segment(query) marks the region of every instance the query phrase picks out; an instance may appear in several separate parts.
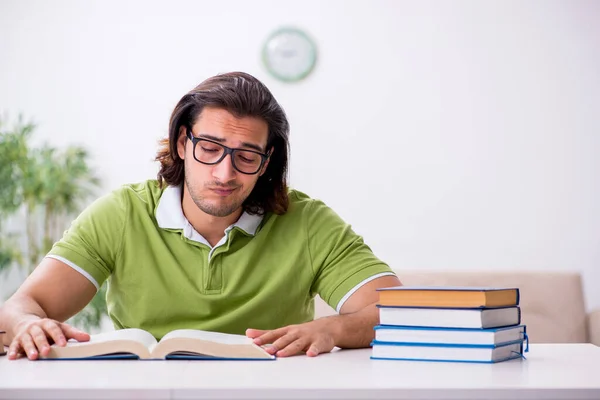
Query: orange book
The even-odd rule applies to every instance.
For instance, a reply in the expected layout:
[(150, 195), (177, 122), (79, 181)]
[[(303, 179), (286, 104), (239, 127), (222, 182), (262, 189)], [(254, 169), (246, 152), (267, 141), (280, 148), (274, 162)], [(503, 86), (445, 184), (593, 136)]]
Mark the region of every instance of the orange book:
[(519, 288), (458, 287), (416, 286), (399, 286), (379, 289), (379, 305), (397, 307), (424, 307), (447, 308), (490, 308), (515, 306), (519, 304)]
[(4, 337), (3, 337), (6, 332), (0, 330), (0, 356), (6, 355), (6, 352), (5, 347), (3, 344)]

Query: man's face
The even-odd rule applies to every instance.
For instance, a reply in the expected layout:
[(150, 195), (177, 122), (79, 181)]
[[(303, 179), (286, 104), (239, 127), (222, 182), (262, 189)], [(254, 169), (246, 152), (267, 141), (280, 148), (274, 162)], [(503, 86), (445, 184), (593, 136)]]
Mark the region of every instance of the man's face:
[[(234, 168), (231, 161), (231, 155), (227, 155), (220, 163), (213, 165), (206, 165), (194, 160), (193, 143), (186, 136), (185, 128), (181, 127), (178, 143), (178, 152), (185, 165), (185, 183), (192, 199), (198, 208), (205, 213), (217, 217), (225, 217), (239, 210), (243, 203), (252, 191), (258, 179), (267, 168), (268, 160), (257, 174), (249, 175), (241, 173)], [(232, 148), (251, 150), (267, 153), (268, 124), (260, 118), (251, 117), (237, 118), (225, 110), (219, 108), (205, 107), (192, 129), (193, 136), (211, 140)]]

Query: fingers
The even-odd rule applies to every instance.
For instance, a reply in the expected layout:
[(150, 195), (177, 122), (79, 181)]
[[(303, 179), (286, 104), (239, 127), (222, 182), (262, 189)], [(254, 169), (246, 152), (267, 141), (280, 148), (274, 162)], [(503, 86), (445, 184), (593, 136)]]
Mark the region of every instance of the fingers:
[(22, 349), (19, 340), (13, 340), (10, 345), (8, 351), (8, 359), (13, 360), (17, 359), (18, 355), (21, 353)]
[(33, 359), (30, 357), (37, 357), (38, 353), (45, 357), (48, 353), (50, 348), (46, 335), (46, 333), (40, 326), (34, 325), (29, 330), (30, 335), (25, 335), (22, 340), (28, 337), (31, 337), (32, 341), (36, 348), (35, 351), (35, 355), (33, 352), (27, 351), (27, 354), (30, 359)]
[(310, 357), (314, 357), (318, 355), (320, 353), (317, 345), (316, 344), (312, 344), (306, 353), (306, 355)]
[(38, 354), (39, 354), (33, 339), (32, 339), (31, 335), (27, 334), (25, 334), (21, 336), (20, 340), (20, 344), (23, 350), (23, 351), (30, 360), (34, 360), (38, 358)]
[[(304, 349), (302, 347), (298, 342), (299, 337), (294, 334), (286, 334), (273, 342), (273, 347), (275, 348), (277, 356), (283, 356), (296, 354)], [(294, 343), (293, 347), (289, 346)]]
[(66, 345), (66, 339), (64, 335), (63, 330), (61, 329), (59, 324), (51, 320), (47, 320), (42, 326), (48, 336), (53, 340), (55, 344), (62, 347)]
[[(289, 357), (306, 352), (306, 355), (310, 357), (315, 357), (321, 353), (320, 348), (328, 348), (317, 341), (311, 343), (311, 340), (307, 338), (297, 338), (294, 340), (289, 340), (291, 339), (290, 335), (286, 335), (275, 342), (273, 346), (276, 350), (275, 355), (278, 357)], [(331, 351), (332, 348), (327, 351)]]
[(262, 335), (267, 332), (268, 332), (267, 330), (251, 329), (247, 329), (246, 332), (246, 336), (253, 339)]
[(72, 338), (78, 341), (86, 341), (90, 340), (90, 335), (67, 324), (49, 319), (42, 319), (29, 324), (17, 334), (11, 343), (9, 350), (8, 358), (12, 360), (16, 359), (22, 352), (31, 360), (36, 360), (39, 356), (46, 357), (50, 351), (50, 343), (53, 342), (59, 346), (65, 346), (68, 339)]
[[(314, 357), (322, 353), (330, 352), (335, 345), (333, 338), (331, 335), (323, 331), (320, 326), (310, 323), (293, 325), (273, 330), (265, 330), (249, 329), (245, 332), (248, 337), (253, 338), (253, 342), (258, 345), (262, 345), (269, 354), (273, 354), (279, 357), (287, 357), (296, 355), (305, 352), (309, 357)], [(273, 344), (269, 346), (265, 345)]]
[[(308, 346), (308, 340), (303, 338), (298, 339), (294, 340), (290, 340), (288, 336), (284, 336), (273, 344), (277, 349), (281, 349), (276, 352), (276, 357), (287, 357), (296, 355), (304, 352)], [(278, 342), (282, 343), (282, 345), (278, 345)], [(287, 343), (284, 346), (283, 343)]]
[[(280, 328), (275, 330), (267, 331), (262, 331), (263, 333), (259, 336), (254, 338), (254, 344), (261, 345), (270, 343), (274, 343), (274, 341), (283, 336), (287, 333), (290, 327)], [(254, 331), (256, 330), (251, 330)]]
[(80, 342), (90, 341), (90, 336), (89, 334), (71, 326), (65, 323), (60, 323), (60, 326), (66, 337), (68, 339), (72, 338)]

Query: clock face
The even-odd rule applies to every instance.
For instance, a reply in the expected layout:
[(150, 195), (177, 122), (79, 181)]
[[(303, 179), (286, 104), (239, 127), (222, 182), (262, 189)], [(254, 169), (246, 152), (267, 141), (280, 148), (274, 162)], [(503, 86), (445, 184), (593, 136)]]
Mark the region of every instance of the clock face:
[(280, 80), (289, 82), (301, 80), (307, 76), (312, 70), (316, 62), (316, 58), (317, 54), (315, 45), (309, 37), (301, 30), (294, 28), (282, 28), (269, 36), (263, 48), (263, 61), (268, 71), (275, 77)]

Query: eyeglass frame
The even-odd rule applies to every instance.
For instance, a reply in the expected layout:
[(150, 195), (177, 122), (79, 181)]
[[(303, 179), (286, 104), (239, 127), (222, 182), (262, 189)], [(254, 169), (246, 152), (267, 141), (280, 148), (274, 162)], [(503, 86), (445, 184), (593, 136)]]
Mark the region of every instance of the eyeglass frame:
[[(237, 172), (247, 175), (254, 175), (260, 172), (268, 158), (269, 158), (272, 152), (264, 153), (258, 152), (258, 151), (241, 148), (232, 148), (218, 142), (208, 139), (194, 136), (190, 127), (186, 127), (186, 137), (193, 143), (193, 147), (192, 151), (194, 159), (198, 162), (205, 165), (216, 165), (223, 161), (223, 159), (229, 154), (232, 166)], [(234, 152), (241, 151), (255, 153), (261, 157), (261, 161), (257, 171), (250, 173), (241, 171), (235, 164), (234, 157)], [(197, 143), (201, 141), (205, 141), (219, 146), (224, 149), (223, 153), (217, 161), (211, 163), (200, 161), (196, 156), (195, 151)]]

